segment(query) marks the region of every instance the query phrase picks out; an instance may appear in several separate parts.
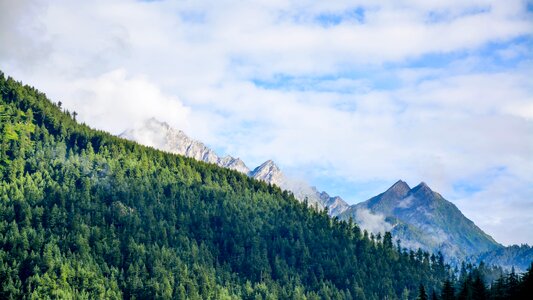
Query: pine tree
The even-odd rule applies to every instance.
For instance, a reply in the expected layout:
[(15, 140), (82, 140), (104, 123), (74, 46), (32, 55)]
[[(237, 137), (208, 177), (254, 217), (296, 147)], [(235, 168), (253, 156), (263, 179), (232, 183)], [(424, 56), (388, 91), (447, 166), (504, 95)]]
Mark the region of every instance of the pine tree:
[(472, 284), (472, 299), (475, 300), (483, 300), (487, 299), (487, 291), (481, 275), (478, 274), (474, 280)]
[(431, 300), (438, 300), (438, 297), (435, 291), (435, 290), (432, 291)]
[(497, 300), (503, 300), (508, 298), (507, 293), (505, 281), (505, 279), (502, 274), (492, 285), (491, 288), (491, 293), (492, 299)]
[(441, 299), (444, 300), (455, 300), (455, 290), (450, 280), (446, 280), (444, 283), (441, 294)]
[(418, 300), (428, 300), (428, 296), (427, 295), (423, 284), (420, 284), (419, 289), (419, 293), (417, 299)]
[(523, 276), (521, 281), (519, 295), (519, 299), (531, 299), (533, 296), (533, 262), (532, 262), (528, 270)]

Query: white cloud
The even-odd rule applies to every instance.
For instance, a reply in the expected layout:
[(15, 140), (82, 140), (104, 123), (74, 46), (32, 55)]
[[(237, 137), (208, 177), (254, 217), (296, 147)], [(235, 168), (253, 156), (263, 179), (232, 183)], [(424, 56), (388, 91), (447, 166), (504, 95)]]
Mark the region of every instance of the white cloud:
[(533, 186), (530, 180), (506, 174), (503, 174), (484, 185), (484, 188), (480, 191), (471, 195), (464, 195), (457, 200), (457, 204), (460, 209), (469, 213), (466, 215), (485, 231), (491, 234), (494, 239), (506, 245), (528, 243), (533, 239), (533, 233), (531, 229), (533, 226), (533, 200), (530, 195), (533, 195)]
[(43, 36), (46, 28), (40, 19), (40, 12), (47, 7), (42, 1), (21, 0), (19, 1), (0, 1), (0, 41), (2, 45), (0, 48), (0, 56), (2, 64), (8, 62), (14, 64), (19, 68), (28, 69), (30, 65), (39, 60), (45, 59), (49, 53), (51, 46)]
[(384, 232), (389, 231), (393, 228), (389, 223), (385, 221), (385, 217), (380, 214), (372, 214), (369, 210), (360, 208), (356, 211), (355, 220), (361, 228), (366, 230), (375, 234), (379, 233), (384, 234)]
[[(497, 184), (499, 193), (489, 204), (496, 207), (512, 196), (520, 203), (528, 203), (527, 186), (533, 184), (528, 176), (532, 171), (532, 72), (529, 45), (510, 42), (519, 37), (532, 37), (533, 22), (522, 1), (265, 1), (243, 3), (231, 1), (162, 1), (149, 3), (125, 0), (84, 2), (63, 0), (0, 2), (0, 65), (3, 71), (46, 92), (55, 101), (61, 100), (67, 108), (78, 111), (80, 119), (95, 127), (117, 133), (145, 118), (155, 116), (220, 150), (242, 157), (251, 166), (272, 158), (290, 173), (302, 174), (320, 187), (324, 174), (332, 181), (339, 178), (354, 185), (352, 195), (340, 195), (353, 200), (365, 200), (399, 178), (412, 182), (424, 181), (451, 200), (460, 199), (462, 203), (480, 203), (480, 197), (458, 195), (453, 186), (457, 181), (473, 181), (491, 170), (502, 166), (522, 183), (515, 190), (505, 189), (502, 178), (480, 186), (488, 192)], [(503, 60), (522, 60), (521, 64), (506, 63), (494, 69), (477, 50), (493, 43), (509, 43), (496, 54)], [(498, 215), (501, 220), (510, 220), (490, 210), (476, 210), (473, 204), (460, 207), (477, 222)], [(430, 55), (458, 55), (450, 65), (432, 65), (431, 59), (423, 60), (414, 68), (409, 62)], [(532, 243), (533, 237), (522, 234), (529, 224), (522, 218), (515, 237)], [(339, 17), (338, 24), (326, 26), (316, 21), (321, 14)], [(364, 8), (363, 19), (349, 19), (346, 12), (357, 8)], [(253, 80), (275, 82), (270, 89), (254, 85)], [(276, 86), (276, 80), (285, 83), (284, 76), (301, 86)], [(497, 227), (487, 223), (481, 227), (496, 235)]]
[(186, 107), (176, 98), (164, 95), (157, 87), (146, 79), (141, 77), (132, 77), (127, 75), (125, 70), (118, 69), (104, 74), (96, 78), (81, 78), (61, 87), (61, 99), (69, 99), (66, 107), (78, 112), (80, 121), (85, 122), (96, 128), (106, 130), (118, 134), (127, 129), (131, 128), (138, 122), (155, 116), (160, 120), (167, 122), (178, 128), (189, 128), (189, 119), (190, 109)]

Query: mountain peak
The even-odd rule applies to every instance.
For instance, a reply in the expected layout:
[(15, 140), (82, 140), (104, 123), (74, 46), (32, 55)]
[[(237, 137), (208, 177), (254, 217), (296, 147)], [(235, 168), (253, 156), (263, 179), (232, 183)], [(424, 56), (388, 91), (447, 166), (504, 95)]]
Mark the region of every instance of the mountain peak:
[(417, 193), (432, 194), (433, 192), (431, 188), (424, 182), (422, 182), (415, 187), (412, 190), (413, 193)]
[(386, 193), (391, 194), (398, 195), (396, 196), (402, 197), (406, 195), (411, 189), (407, 183), (401, 180), (399, 180), (387, 190)]
[(276, 164), (275, 165), (274, 161), (269, 159), (270, 160), (265, 161), (261, 166), (266, 166), (264, 167), (268, 166), (271, 167), (278, 168)]
[(268, 160), (266, 161), (255, 169), (254, 170), (253, 172), (264, 170), (268, 170), (268, 172), (280, 172), (280, 168), (271, 160)]
[[(422, 182), (410, 190), (405, 182), (400, 180), (385, 192), (350, 208), (340, 216), (345, 220), (351, 217), (361, 224), (365, 224), (362, 228), (370, 230), (389, 228), (394, 239), (399, 239), (404, 247), (415, 249), (421, 248), (428, 251), (441, 252), (448, 258), (456, 257), (462, 259), (470, 255), (496, 249), (502, 247), (466, 217), (461, 212), (456, 206), (431, 189), (426, 183)], [(376, 216), (373, 220), (364, 214), (366, 209)], [(376, 227), (376, 223), (381, 225)]]
[(279, 185), (283, 182), (283, 175), (281, 171), (277, 165), (271, 160), (268, 160), (253, 170), (250, 174), (251, 177), (271, 183)]
[(218, 159), (218, 163), (216, 163), (220, 166), (238, 171), (244, 174), (248, 174), (250, 171), (248, 167), (245, 164), (240, 158), (235, 158), (229, 155), (226, 156)]
[(429, 187), (426, 183), (422, 181), (423, 182), (420, 182), (418, 186), (426, 188), (430, 188)]

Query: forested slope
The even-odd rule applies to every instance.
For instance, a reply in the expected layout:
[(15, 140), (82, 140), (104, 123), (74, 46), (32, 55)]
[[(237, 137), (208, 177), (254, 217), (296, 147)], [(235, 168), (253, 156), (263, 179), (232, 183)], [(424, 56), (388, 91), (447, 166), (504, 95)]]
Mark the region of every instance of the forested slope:
[(441, 259), (421, 252), (398, 252), (388, 233), (384, 238), (370, 238), (353, 224), (328, 217), (327, 213), (312, 210), (288, 193), (233, 171), (138, 145), (77, 123), (74, 115), (63, 111), (37, 90), (7, 78), (0, 72), (0, 299), (20, 298), (139, 299), (231, 299), (370, 299), (399, 298), (409, 292), (414, 298), (421, 283), (427, 290), (438, 289), (449, 273)]

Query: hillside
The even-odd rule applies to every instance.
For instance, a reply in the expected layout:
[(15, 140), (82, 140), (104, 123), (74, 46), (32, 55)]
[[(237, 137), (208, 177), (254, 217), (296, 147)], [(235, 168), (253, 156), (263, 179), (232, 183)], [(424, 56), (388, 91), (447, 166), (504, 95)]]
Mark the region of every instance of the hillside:
[(504, 269), (508, 271), (514, 268), (518, 272), (525, 272), (529, 268), (533, 262), (533, 247), (524, 244), (519, 246), (515, 245), (505, 247), (482, 253), (476, 256), (474, 260), (477, 263), (483, 262), (488, 265), (495, 265), (500, 266)]
[(162, 152), (77, 124), (74, 113), (64, 112), (37, 90), (7, 78), (0, 72), (0, 217), (0, 298), (164, 299), (374, 299), (397, 298), (408, 293), (414, 295), (421, 283), (429, 290), (438, 289), (450, 270), (440, 259), (423, 252), (411, 253), (397, 251), (390, 236), (372, 240), (354, 224), (331, 219), (326, 213), (310, 209), (288, 193), (238, 172), (178, 155)]

